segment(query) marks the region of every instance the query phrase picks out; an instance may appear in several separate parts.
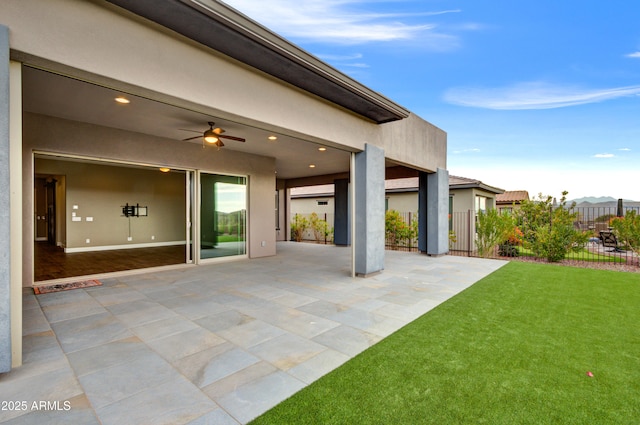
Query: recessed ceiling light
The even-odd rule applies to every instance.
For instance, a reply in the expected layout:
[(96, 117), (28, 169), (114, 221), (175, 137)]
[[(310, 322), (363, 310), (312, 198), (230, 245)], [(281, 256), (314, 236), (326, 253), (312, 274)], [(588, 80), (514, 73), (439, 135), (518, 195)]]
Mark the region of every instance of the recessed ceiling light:
[(170, 171), (170, 168), (166, 167), (160, 167), (159, 169), (161, 172), (166, 173)]
[(309, 168), (314, 168), (317, 166), (315, 164), (311, 164), (310, 163)]
[(113, 99), (117, 102), (123, 104), (129, 104), (130, 102), (130, 100), (124, 97), (120, 96)]
[(277, 136), (273, 135), (269, 135), (271, 136), (268, 136), (268, 139), (273, 141), (276, 140), (277, 140)]
[(319, 147), (318, 150), (322, 152), (326, 151), (328, 149), (325, 147)]

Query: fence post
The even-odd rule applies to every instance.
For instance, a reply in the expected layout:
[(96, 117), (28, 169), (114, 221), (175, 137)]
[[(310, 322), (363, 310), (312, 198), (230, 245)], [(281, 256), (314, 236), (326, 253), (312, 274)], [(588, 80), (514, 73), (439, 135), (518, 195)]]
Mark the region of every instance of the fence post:
[(471, 210), (468, 210), (467, 221), (468, 221), (467, 232), (468, 233), (467, 237), (468, 253), (468, 257), (472, 256), (471, 255), (471, 241), (472, 231), (471, 227), (472, 221), (472, 214)]

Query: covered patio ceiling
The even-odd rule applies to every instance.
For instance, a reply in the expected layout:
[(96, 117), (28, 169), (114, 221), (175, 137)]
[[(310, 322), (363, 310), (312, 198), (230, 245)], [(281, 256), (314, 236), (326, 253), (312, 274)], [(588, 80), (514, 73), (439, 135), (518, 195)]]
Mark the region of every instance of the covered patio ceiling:
[[(176, 141), (176, 148), (185, 143), (203, 144), (201, 137), (188, 141), (183, 141), (207, 130), (209, 121), (215, 122), (215, 126), (223, 128), (226, 135), (244, 138), (246, 142), (223, 139), (226, 149), (275, 158), (277, 177), (281, 179), (305, 178), (349, 172), (350, 162), (350, 152), (335, 148), (330, 141), (308, 140), (290, 135), (269, 126), (243, 122), (241, 117), (225, 117), (218, 112), (200, 105), (180, 106), (133, 93), (131, 89), (121, 90), (116, 87), (109, 87), (28, 66), (23, 66), (23, 111), (155, 136)], [(132, 102), (124, 105), (113, 100), (119, 96), (124, 96)], [(204, 149), (218, 149), (211, 145), (206, 145)], [(278, 140), (269, 140), (268, 136), (276, 136)]]

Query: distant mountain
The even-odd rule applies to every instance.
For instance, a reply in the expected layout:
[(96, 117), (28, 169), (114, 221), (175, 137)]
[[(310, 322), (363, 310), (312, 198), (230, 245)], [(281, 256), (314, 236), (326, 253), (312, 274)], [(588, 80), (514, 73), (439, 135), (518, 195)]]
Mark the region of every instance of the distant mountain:
[[(594, 204), (613, 203), (617, 204), (618, 199), (611, 197), (604, 196), (602, 197), (585, 197), (571, 200), (566, 203), (571, 204), (573, 201), (577, 204)], [(635, 201), (625, 199), (622, 203), (635, 203)]]

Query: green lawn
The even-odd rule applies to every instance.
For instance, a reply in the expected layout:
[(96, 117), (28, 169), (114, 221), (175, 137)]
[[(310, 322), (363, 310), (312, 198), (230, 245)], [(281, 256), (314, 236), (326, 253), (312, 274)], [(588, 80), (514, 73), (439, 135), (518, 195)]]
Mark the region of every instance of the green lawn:
[(512, 262), (366, 351), (255, 420), (255, 424), (618, 424), (638, 424), (640, 420), (640, 274)]

